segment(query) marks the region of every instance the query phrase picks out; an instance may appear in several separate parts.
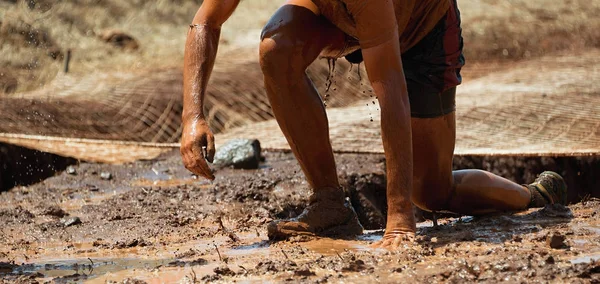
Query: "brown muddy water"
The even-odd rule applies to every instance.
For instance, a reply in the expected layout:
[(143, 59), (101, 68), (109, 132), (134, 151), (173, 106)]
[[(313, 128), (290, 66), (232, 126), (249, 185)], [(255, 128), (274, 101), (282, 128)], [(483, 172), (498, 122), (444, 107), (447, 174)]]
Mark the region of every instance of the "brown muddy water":
[[(381, 237), (385, 214), (381, 192), (385, 190), (384, 161), (381, 155), (337, 154), (340, 175), (349, 197), (361, 215), (361, 222), (370, 229), (356, 239), (312, 239), (300, 238), (274, 243), (267, 241), (265, 225), (273, 219), (295, 216), (304, 208), (309, 189), (293, 156), (286, 153), (266, 153), (266, 162), (257, 170), (217, 170), (217, 179), (213, 182), (193, 179), (181, 166), (178, 155), (174, 152), (155, 160), (123, 165), (76, 164), (69, 170), (26, 186), (17, 186), (1, 194), (0, 217), (0, 282), (36, 283), (50, 281), (60, 283), (83, 282), (95, 283), (144, 281), (151, 283), (231, 282), (419, 282), (564, 282), (599, 283), (600, 275), (600, 201), (589, 196), (597, 194), (597, 158), (534, 159), (466, 157), (456, 159), (457, 168), (469, 166), (491, 170), (522, 182), (530, 182), (535, 176), (534, 171), (562, 169), (568, 181), (578, 183), (582, 188), (572, 187), (570, 207), (556, 206), (519, 213), (480, 217), (462, 216), (440, 218), (438, 228), (421, 213), (417, 240), (394, 252), (370, 249), (369, 245)], [(574, 171), (580, 165), (591, 165)]]

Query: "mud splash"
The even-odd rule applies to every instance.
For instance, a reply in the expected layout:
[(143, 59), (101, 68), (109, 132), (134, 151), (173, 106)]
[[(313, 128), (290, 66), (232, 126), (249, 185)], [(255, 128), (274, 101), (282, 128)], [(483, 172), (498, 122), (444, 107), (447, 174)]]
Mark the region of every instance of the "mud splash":
[(0, 143), (0, 192), (7, 190), (20, 185), (27, 186), (41, 181), (65, 169), (69, 166), (78, 163), (75, 159), (68, 158), (46, 153), (8, 144)]

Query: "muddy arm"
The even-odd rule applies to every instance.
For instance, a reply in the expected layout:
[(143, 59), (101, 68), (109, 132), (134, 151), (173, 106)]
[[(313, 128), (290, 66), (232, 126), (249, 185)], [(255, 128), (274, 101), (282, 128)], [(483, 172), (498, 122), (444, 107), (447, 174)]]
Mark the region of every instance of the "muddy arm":
[(183, 99), (184, 103), (182, 119), (183, 127), (181, 146), (182, 159), (186, 168), (195, 174), (210, 179), (215, 179), (205, 160), (212, 162), (215, 153), (214, 138), (203, 113), (203, 105), (206, 89), (214, 64), (218, 47), (221, 26), (231, 15), (239, 3), (239, 0), (205, 0), (196, 14), (189, 28), (186, 42), (184, 58), (183, 91)]
[(221, 25), (230, 17), (240, 0), (206, 0), (202, 5), (196, 14), (188, 31), (187, 39), (185, 47), (184, 64), (184, 109), (183, 118), (196, 117), (204, 118), (202, 106), (207, 84), (209, 80), (214, 64), (218, 47)]
[(412, 178), (413, 167), (410, 104), (403, 70), (394, 10), (391, 1), (379, 0), (374, 0), (355, 13), (359, 38), (369, 79), (381, 106), (381, 128), (387, 168), (387, 191), (388, 213), (386, 233), (386, 238), (409, 234), (415, 231), (415, 226), (411, 200)]

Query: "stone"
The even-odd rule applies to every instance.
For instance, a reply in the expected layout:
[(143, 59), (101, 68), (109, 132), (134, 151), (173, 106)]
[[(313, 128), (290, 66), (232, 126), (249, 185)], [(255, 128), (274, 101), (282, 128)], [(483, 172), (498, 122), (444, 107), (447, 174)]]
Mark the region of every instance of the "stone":
[(100, 179), (107, 180), (111, 180), (112, 178), (112, 174), (108, 172), (101, 172), (100, 177), (102, 178)]
[(61, 223), (66, 227), (77, 225), (82, 223), (82, 222), (79, 217), (71, 217), (69, 218), (68, 218), (61, 220)]
[(71, 166), (68, 166), (66, 170), (67, 174), (72, 175), (77, 175), (77, 171), (76, 171), (75, 167)]
[(261, 160), (261, 149), (260, 142), (255, 139), (232, 139), (219, 148), (216, 153), (214, 159), (214, 164), (219, 167), (227, 167), (232, 166), (237, 169), (257, 169)]

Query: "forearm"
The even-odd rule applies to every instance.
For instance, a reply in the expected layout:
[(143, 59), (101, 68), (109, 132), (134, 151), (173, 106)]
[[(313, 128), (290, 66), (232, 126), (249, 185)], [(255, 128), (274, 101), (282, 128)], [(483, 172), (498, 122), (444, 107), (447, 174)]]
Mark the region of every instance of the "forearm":
[(215, 151), (214, 137), (204, 116), (203, 109), (206, 90), (215, 61), (220, 37), (220, 27), (232, 14), (240, 0), (204, 0), (197, 12), (192, 23), (189, 28), (185, 47), (183, 79), (183, 107), (182, 122), (183, 126), (180, 150), (185, 167), (196, 175), (203, 176), (211, 180), (215, 178), (207, 162), (213, 162)]
[(394, 199), (389, 201), (398, 205), (405, 205), (410, 203), (410, 192), (412, 188), (412, 173), (413, 169), (412, 144), (412, 138), (410, 109), (406, 87), (403, 78), (387, 86), (375, 82), (373, 86), (377, 95), (381, 109), (381, 126), (383, 145), (386, 158), (386, 164), (388, 183), (388, 190), (398, 191), (403, 193), (397, 196), (396, 194)]
[(184, 101), (183, 112), (183, 119), (193, 119), (204, 118), (203, 105), (207, 85), (214, 65), (217, 52), (220, 35), (220, 27), (213, 27), (208, 24), (192, 24), (189, 29), (185, 48), (184, 61), (183, 86), (183, 97)]
[(416, 231), (411, 194), (413, 183), (413, 165), (412, 136), (410, 106), (401, 57), (399, 34), (392, 1), (384, 0), (370, 0), (368, 6), (362, 1), (354, 1), (361, 4), (352, 8), (356, 21), (357, 31), (369, 79), (380, 104), (381, 112), (381, 131), (386, 160), (387, 182), (387, 219), (385, 235), (380, 243), (381, 247), (399, 248), (401, 243), (406, 240), (410, 240)]
[(389, 41), (379, 46), (367, 49), (363, 51), (369, 79), (377, 97), (381, 108), (381, 127), (383, 144), (386, 158), (386, 162), (388, 185), (388, 209), (393, 210), (400, 210), (407, 211), (412, 210), (410, 199), (412, 184), (413, 161), (412, 152), (412, 139), (410, 105), (402, 65), (397, 35)]

